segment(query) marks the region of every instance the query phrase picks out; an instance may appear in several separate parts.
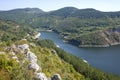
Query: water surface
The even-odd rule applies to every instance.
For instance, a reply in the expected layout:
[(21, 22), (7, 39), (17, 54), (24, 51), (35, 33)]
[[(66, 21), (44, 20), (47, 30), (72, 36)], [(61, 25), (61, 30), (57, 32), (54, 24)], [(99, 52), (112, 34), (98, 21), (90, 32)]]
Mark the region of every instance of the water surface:
[(118, 46), (114, 46), (106, 48), (79, 48), (75, 46), (64, 42), (59, 35), (53, 32), (41, 32), (41, 34), (40, 38), (45, 39), (49, 39), (53, 41), (58, 45), (59, 45), (59, 47), (63, 49), (67, 52), (68, 52), (72, 54), (88, 61), (88, 63), (94, 67), (98, 68), (104, 71), (112, 73), (119, 75), (120, 75), (120, 61), (119, 63), (120, 59), (120, 45)]

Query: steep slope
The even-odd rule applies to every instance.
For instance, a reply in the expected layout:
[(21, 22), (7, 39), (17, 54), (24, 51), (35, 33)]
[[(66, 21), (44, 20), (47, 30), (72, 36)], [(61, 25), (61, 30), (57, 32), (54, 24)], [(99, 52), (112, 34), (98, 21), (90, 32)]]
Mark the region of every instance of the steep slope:
[[(48, 78), (50, 78), (55, 74), (62, 76), (58, 78), (61, 78), (56, 80), (67, 80), (65, 79), (74, 80), (81, 80), (81, 78), (85, 78), (82, 75), (75, 71), (75, 70), (72, 65), (71, 65), (60, 59), (57, 55), (58, 54), (51, 53), (51, 50), (39, 47), (40, 46), (35, 46), (30, 49), (37, 53), (30, 52), (32, 51), (24, 52), (24, 48), (25, 50), (27, 45), (26, 43), (22, 44), (17, 45), (17, 46), (13, 44), (12, 46), (4, 46), (8, 49), (11, 48), (11, 51), (7, 50), (1, 50), (0, 53), (0, 63), (1, 61), (0, 68), (0, 79), (3, 80), (14, 80), (18, 79), (33, 80), (41, 79), (48, 80)], [(38, 65), (36, 62), (34, 63), (36, 55), (37, 55), (38, 61), (37, 59)]]
[[(25, 27), (21, 27), (20, 24), (18, 28), (18, 25), (10, 21), (6, 22), (4, 21), (0, 21), (0, 31), (1, 35), (0, 42), (1, 40), (0, 47), (0, 80), (48, 80), (48, 78), (52, 80), (67, 80), (65, 79), (72, 80), (76, 80), (85, 79), (84, 76), (79, 73), (75, 70), (73, 66), (61, 59), (59, 57), (55, 51), (56, 50), (51, 49), (43, 48), (38, 45), (30, 40), (35, 40), (33, 39), (32, 39), (31, 34), (33, 34), (33, 31), (26, 27), (27, 30), (25, 32)], [(16, 32), (13, 32), (16, 30), (13, 30), (17, 28)], [(19, 35), (18, 35), (19, 33), (23, 33)], [(18, 38), (13, 38), (16, 37)], [(29, 36), (28, 34), (29, 32)], [(8, 37), (5, 37), (6, 36)], [(35, 41), (36, 43), (36, 40)]]
[(78, 37), (75, 39), (71, 39), (69, 40), (70, 39), (66, 40), (70, 43), (80, 47), (108, 47), (113, 45), (117, 45), (120, 44), (120, 28), (111, 28), (113, 29), (108, 29), (101, 31), (99, 31), (87, 34), (84, 34), (79, 37)]
[[(110, 74), (105, 73), (96, 69), (91, 67), (89, 64), (84, 62), (83, 60), (76, 57), (72, 55), (67, 53), (59, 48), (57, 48), (53, 42), (48, 40), (33, 39), (32, 35), (34, 35), (35, 30), (25, 26), (21, 26), (17, 24), (10, 21), (0, 21), (0, 31), (1, 35), (0, 42), (1, 40), (0, 47), (0, 79), (3, 80), (50, 80), (48, 79), (55, 80), (98, 80), (119, 80), (120, 78), (117, 76)], [(11, 39), (12, 37), (12, 41)]]

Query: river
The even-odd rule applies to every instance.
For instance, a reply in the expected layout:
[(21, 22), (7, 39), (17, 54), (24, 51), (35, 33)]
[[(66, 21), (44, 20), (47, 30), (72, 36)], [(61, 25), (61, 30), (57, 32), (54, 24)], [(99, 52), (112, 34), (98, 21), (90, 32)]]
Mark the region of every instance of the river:
[(65, 51), (70, 53), (85, 60), (92, 66), (102, 70), (106, 72), (112, 73), (115, 74), (120, 75), (120, 45), (116, 46), (109, 47), (105, 48), (79, 48), (75, 46), (64, 42), (59, 35), (53, 32), (41, 32), (41, 34), (40, 38), (45, 39), (49, 39), (53, 41), (61, 48), (65, 50)]

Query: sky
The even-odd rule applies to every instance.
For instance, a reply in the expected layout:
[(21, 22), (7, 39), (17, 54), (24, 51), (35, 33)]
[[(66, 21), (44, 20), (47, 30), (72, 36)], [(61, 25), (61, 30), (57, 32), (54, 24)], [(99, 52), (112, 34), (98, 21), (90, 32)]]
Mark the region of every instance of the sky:
[(92, 8), (102, 11), (120, 11), (120, 0), (0, 0), (0, 10), (9, 10), (19, 8), (29, 8), (27, 7), (32, 8), (39, 8), (43, 10), (44, 11), (50, 11), (59, 9), (65, 7), (75, 7), (79, 9)]

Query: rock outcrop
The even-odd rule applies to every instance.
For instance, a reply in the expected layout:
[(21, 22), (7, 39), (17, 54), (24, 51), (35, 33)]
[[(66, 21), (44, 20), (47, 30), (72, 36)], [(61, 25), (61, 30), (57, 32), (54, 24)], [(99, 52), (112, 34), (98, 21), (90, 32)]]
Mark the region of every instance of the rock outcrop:
[[(25, 56), (26, 54), (26, 59), (30, 62), (28, 66), (28, 69), (33, 69), (35, 71), (34, 74), (34, 79), (41, 80), (48, 80), (45, 74), (41, 72), (37, 72), (40, 71), (41, 71), (41, 67), (37, 64), (37, 57), (34, 53), (30, 51), (29, 46), (28, 44), (22, 44), (24, 45), (19, 45), (18, 48), (22, 51), (20, 52), (26, 53)], [(27, 49), (27, 53), (26, 51)]]
[(26, 56), (28, 60), (32, 63), (37, 63), (37, 56), (33, 53), (30, 51), (28, 51)]
[(18, 45), (18, 49), (19, 48), (24, 51), (27, 50), (29, 50), (29, 45), (28, 44), (24, 44), (22, 45)]
[(30, 50), (29, 49), (29, 45), (28, 44), (24, 44), (22, 45), (18, 45), (17, 49), (21, 52), (19, 53), (22, 53), (26, 54), (28, 50), (29, 52)]
[(36, 73), (34, 74), (34, 78), (38, 80), (48, 80), (48, 79), (45, 74), (40, 72), (41, 73)]
[(62, 80), (59, 74), (54, 74), (52, 78), (51, 76), (51, 80)]
[(26, 53), (26, 59), (31, 63), (28, 65), (28, 69), (32, 69), (36, 71), (34, 72), (36, 72), (42, 69), (40, 67), (37, 63), (37, 57), (34, 53), (30, 51), (29, 46), (28, 44), (24, 44), (22, 45), (18, 45), (18, 48), (21, 49), (21, 52)]
[(28, 66), (28, 69), (32, 69), (36, 71), (36, 73), (39, 69), (40, 71), (40, 66), (36, 63), (35, 62), (31, 62)]
[(92, 33), (84, 35), (82, 35), (79, 37), (75, 39), (66, 39), (68, 43), (75, 45), (79, 47), (108, 47), (114, 45), (119, 45), (120, 43), (120, 28), (111, 28), (109, 29), (105, 29), (105, 30)]
[[(56, 74), (54, 75), (49, 79), (46, 77), (45, 73), (41, 72), (42, 71), (41, 68), (37, 63), (37, 57), (34, 53), (30, 51), (29, 46), (28, 44), (24, 44), (20, 45), (17, 45), (19, 46), (13, 45), (11, 46), (12, 50), (10, 53), (11, 54), (13, 59), (16, 59), (17, 62), (19, 62), (18, 57), (17, 58), (16, 53), (22, 53), (25, 57), (26, 55), (25, 60), (24, 59), (22, 63), (23, 65), (26, 59), (27, 60), (30, 62), (28, 66), (28, 69), (32, 69), (34, 72), (34, 79), (32, 80), (36, 79), (34, 80), (38, 79), (37, 80), (61, 80), (61, 78), (59, 74)], [(52, 50), (51, 53), (56, 54), (56, 51), (54, 50)], [(3, 52), (0, 52), (0, 54), (3, 54)]]

